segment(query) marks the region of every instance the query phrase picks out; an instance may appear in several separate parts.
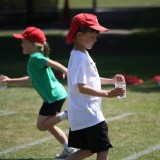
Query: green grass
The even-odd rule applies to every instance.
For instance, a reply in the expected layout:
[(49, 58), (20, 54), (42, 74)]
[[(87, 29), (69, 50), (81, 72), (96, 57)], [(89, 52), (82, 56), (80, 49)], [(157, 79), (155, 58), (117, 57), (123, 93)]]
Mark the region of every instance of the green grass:
[[(131, 115), (108, 123), (109, 127), (109, 135), (114, 148), (110, 150), (109, 155), (110, 159), (115, 160), (121, 160), (135, 153), (160, 144), (159, 136), (160, 130), (160, 88), (158, 84), (151, 82), (154, 75), (159, 74), (160, 63), (159, 62), (160, 57), (159, 52), (160, 47), (159, 43), (159, 21), (155, 21), (153, 17), (159, 15), (159, 11), (153, 10), (140, 15), (134, 30), (134, 34), (130, 36), (125, 43), (127, 50), (124, 54), (121, 50), (115, 52), (105, 51), (101, 53), (92, 54), (92, 49), (90, 52), (97, 65), (100, 75), (107, 77), (111, 77), (118, 73), (125, 73), (129, 75), (135, 75), (139, 78), (143, 79), (144, 83), (140, 85), (127, 85), (127, 98), (122, 100), (116, 98), (112, 99), (103, 99), (102, 108), (104, 114), (106, 118), (112, 118), (126, 113), (131, 113)], [(4, 154), (1, 153), (2, 152), (11, 148), (31, 143), (49, 136), (51, 135), (47, 132), (40, 132), (36, 127), (37, 114), (42, 102), (40, 97), (32, 87), (9, 87), (5, 90), (0, 90), (0, 120), (1, 118), (0, 129), (0, 159), (45, 159), (53, 158), (55, 154), (62, 151), (62, 147), (54, 138), (39, 144), (17, 150)], [(26, 65), (28, 56), (23, 56), (19, 41), (12, 38), (13, 31), (8, 31), (6, 32), (1, 32), (0, 39), (1, 44), (0, 47), (1, 52), (0, 65), (0, 74), (2, 73), (12, 77), (17, 77), (26, 75)], [(69, 55), (69, 50), (55, 50), (57, 43), (65, 39), (66, 31), (45, 31), (52, 48), (51, 58), (56, 60), (67, 66)], [(109, 6), (140, 6), (156, 4), (158, 6), (160, 2), (155, 0), (151, 1), (122, 1), (98, 0), (98, 5)], [(160, 158), (159, 150), (158, 150), (138, 158), (136, 160), (159, 160)], [(69, 126), (68, 121), (65, 121), (58, 125), (65, 131), (68, 130)], [(73, 6), (79, 6), (84, 5), (83, 1), (74, 0), (70, 0)], [(91, 4), (91, 0), (85, 0), (85, 6), (86, 6)], [(59, 80), (64, 84), (67, 90), (66, 80)], [(3, 116), (4, 114), (12, 111), (14, 114)], [(95, 156), (88, 158), (88, 160), (95, 160)], [(111, 86), (102, 88), (110, 90)], [(65, 105), (63, 109), (67, 107), (65, 102)], [(149, 17), (150, 21), (145, 17)]]
[[(109, 133), (111, 141), (114, 147), (109, 153), (110, 159), (115, 159), (120, 160), (127, 157), (132, 154), (143, 150), (156, 145), (156, 144), (160, 144), (159, 136), (160, 130), (160, 109), (159, 107), (160, 101), (159, 97), (160, 93), (160, 88), (158, 88), (157, 84), (150, 82), (145, 82), (144, 84), (138, 85), (133, 85), (127, 86), (127, 99), (103, 99), (102, 104), (102, 110), (106, 118), (110, 118), (121, 115), (127, 113), (131, 113), (131, 115), (114, 121), (108, 122), (109, 128)], [(0, 150), (2, 152), (11, 148), (31, 143), (42, 139), (46, 137), (50, 137), (50, 134), (47, 132), (41, 132), (36, 129), (36, 122), (38, 111), (41, 105), (41, 99), (32, 87), (9, 87), (5, 90), (0, 90), (0, 117), (1, 121), (0, 126), (1, 141)], [(53, 158), (55, 154), (63, 150), (61, 146), (54, 138), (39, 144), (24, 148), (20, 149), (4, 154), (0, 154), (0, 159), (42, 159), (47, 158), (45, 159)], [(140, 160), (149, 160), (154, 158), (155, 160), (160, 158), (159, 150), (143, 156), (137, 159)], [(67, 120), (58, 125), (65, 131), (68, 130), (69, 125)], [(8, 112), (14, 112), (14, 114), (3, 116), (2, 115)], [(95, 155), (87, 159), (90, 160), (95, 160)], [(103, 87), (103, 89), (110, 89), (111, 85), (107, 87)], [(67, 107), (65, 102), (63, 109)]]
[[(160, 4), (159, 0), (133, 0), (135, 1), (131, 0), (97, 0), (97, 6), (100, 7), (131, 7), (148, 6), (155, 6), (160, 5)], [(80, 0), (82, 1), (76, 0), (68, 0), (69, 4), (70, 7), (72, 8), (91, 7), (92, 5), (92, 0)], [(64, 5), (64, 0), (59, 0), (59, 8), (62, 8)]]

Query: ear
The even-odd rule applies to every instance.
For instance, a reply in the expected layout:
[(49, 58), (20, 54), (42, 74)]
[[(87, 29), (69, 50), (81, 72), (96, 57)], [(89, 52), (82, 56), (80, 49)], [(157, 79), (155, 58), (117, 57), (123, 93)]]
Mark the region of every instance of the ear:
[(78, 32), (76, 35), (77, 38), (81, 38), (83, 34), (81, 33), (83, 32)]

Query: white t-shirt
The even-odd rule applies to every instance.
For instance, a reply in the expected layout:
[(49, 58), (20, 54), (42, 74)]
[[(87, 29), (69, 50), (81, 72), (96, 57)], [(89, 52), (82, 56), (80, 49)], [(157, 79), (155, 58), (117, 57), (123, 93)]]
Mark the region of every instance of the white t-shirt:
[(101, 84), (99, 75), (96, 68), (95, 64), (89, 54), (74, 50), (72, 50), (69, 61), (68, 68), (68, 72), (67, 76), (68, 80), (68, 117), (70, 125), (72, 131), (78, 130), (90, 127), (99, 123), (105, 120), (103, 114), (101, 110), (101, 98), (99, 97), (91, 96), (80, 93), (78, 88), (78, 84), (81, 83), (96, 89), (101, 89)]

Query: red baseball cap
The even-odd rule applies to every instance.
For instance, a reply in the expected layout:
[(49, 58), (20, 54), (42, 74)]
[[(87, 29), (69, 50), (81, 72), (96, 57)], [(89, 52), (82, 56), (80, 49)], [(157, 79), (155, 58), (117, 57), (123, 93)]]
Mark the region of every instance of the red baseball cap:
[(45, 33), (44, 35), (43, 31), (38, 28), (31, 26), (29, 27), (27, 27), (22, 34), (13, 34), (14, 37), (20, 39), (27, 39), (33, 42), (38, 43), (44, 43), (46, 40)]
[(87, 13), (80, 13), (73, 17), (70, 28), (68, 34), (66, 38), (66, 43), (69, 44), (74, 42), (74, 36), (76, 33), (78, 29), (86, 27), (89, 27), (93, 29), (98, 31), (102, 31), (107, 32), (108, 30), (108, 29), (100, 25), (99, 23), (96, 15)]

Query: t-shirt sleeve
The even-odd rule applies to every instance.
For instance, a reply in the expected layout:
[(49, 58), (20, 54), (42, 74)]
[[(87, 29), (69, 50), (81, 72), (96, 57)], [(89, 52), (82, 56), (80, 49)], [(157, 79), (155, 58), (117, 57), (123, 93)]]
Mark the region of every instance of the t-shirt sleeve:
[(37, 57), (32, 57), (31, 62), (32, 60), (32, 64), (33, 63), (39, 67), (39, 68), (43, 68), (46, 67), (46, 64), (49, 59), (48, 57), (40, 56), (35, 56)]
[(85, 63), (86, 62), (79, 64), (81, 65), (76, 65), (78, 66), (71, 69), (71, 77), (72, 85), (77, 85), (78, 83), (85, 84), (87, 83), (87, 81), (86, 77), (87, 79), (86, 70), (87, 72)]

